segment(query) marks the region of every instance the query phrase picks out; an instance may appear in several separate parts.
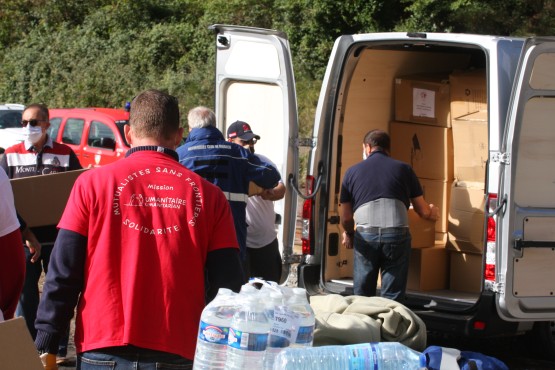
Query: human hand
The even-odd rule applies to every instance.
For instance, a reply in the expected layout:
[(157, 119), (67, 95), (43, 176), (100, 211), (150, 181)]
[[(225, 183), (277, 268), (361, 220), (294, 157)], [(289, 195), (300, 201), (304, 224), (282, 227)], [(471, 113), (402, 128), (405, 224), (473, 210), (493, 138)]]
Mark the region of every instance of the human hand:
[(22, 235), (25, 241), (25, 245), (29, 248), (29, 250), (32, 255), (31, 262), (36, 262), (39, 258), (41, 254), (41, 245), (40, 243), (32, 231), (28, 228), (27, 228), (23, 231)]
[(56, 361), (56, 354), (45, 353), (39, 356), (41, 360), (45, 370), (58, 370), (58, 367)]
[(348, 234), (347, 232), (343, 232), (342, 241), (342, 245), (347, 249), (353, 249), (353, 244), (354, 234)]
[(436, 206), (432, 204), (429, 205), (430, 209), (430, 213), (428, 217), (429, 220), (436, 221), (439, 217), (439, 208)]
[(264, 189), (259, 195), (262, 199), (267, 200), (273, 200), (274, 194), (274, 193), (273, 189)]

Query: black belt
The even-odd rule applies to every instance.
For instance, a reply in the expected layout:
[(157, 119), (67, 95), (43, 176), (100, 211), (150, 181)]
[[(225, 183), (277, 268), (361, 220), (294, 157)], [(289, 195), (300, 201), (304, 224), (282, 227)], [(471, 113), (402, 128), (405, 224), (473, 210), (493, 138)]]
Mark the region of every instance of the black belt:
[(406, 227), (357, 227), (356, 230), (360, 232), (369, 233), (379, 234), (390, 233), (400, 233), (404, 232), (408, 233), (410, 228)]

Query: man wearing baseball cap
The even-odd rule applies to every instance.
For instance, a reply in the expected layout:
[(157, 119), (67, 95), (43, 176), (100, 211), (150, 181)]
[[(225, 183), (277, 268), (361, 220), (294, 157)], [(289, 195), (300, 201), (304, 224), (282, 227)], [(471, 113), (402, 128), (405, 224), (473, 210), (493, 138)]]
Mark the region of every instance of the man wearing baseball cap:
[(254, 139), (260, 140), (260, 136), (253, 133), (252, 129), (248, 123), (241, 121), (236, 121), (230, 125), (227, 132), (228, 139), (232, 139), (232, 140), (237, 138), (245, 142), (248, 142)]
[[(248, 198), (246, 210), (247, 236), (246, 243), (247, 248), (246, 267), (247, 277), (258, 277), (268, 281), (281, 282), (282, 263), (276, 229), (276, 215), (274, 209), (274, 201), (281, 200), (285, 195), (286, 189), (281, 179), (276, 187), (269, 189), (264, 189), (259, 193)], [(227, 134), (228, 140), (244, 147), (254, 153), (256, 141), (260, 140), (260, 136), (254, 134), (249, 124), (241, 121), (237, 121), (228, 127)], [(254, 155), (275, 167), (277, 166), (268, 158), (258, 153)]]
[[(180, 163), (219, 187), (223, 192), (229, 202), (233, 215), (238, 242), (240, 246), (242, 260), (245, 264), (246, 254), (246, 242), (247, 234), (246, 209), (249, 191), (249, 185), (251, 181), (263, 189), (272, 189), (277, 185), (281, 177), (278, 171), (270, 164), (262, 161), (248, 150), (239, 145), (226, 141), (216, 126), (216, 120), (214, 112), (206, 107), (199, 106), (190, 110), (188, 116), (189, 134), (184, 145), (177, 148)], [(238, 121), (233, 123), (230, 127), (236, 136), (240, 135), (254, 140), (258, 136), (253, 134), (248, 123)]]

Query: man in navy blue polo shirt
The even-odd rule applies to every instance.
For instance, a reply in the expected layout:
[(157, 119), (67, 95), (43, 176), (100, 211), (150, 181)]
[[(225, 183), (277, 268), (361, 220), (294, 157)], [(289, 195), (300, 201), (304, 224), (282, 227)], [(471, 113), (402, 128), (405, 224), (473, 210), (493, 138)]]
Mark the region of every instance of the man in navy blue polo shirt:
[(411, 237), (408, 226), (408, 209), (411, 203), (417, 214), (424, 219), (437, 220), (439, 212), (438, 208), (426, 202), (418, 179), (412, 168), (406, 163), (393, 159), (389, 156), (390, 146), (390, 136), (383, 130), (372, 130), (365, 135), (363, 143), (364, 160), (348, 169), (344, 176), (340, 194), (341, 222), (344, 229), (342, 244), (349, 249), (354, 248), (354, 295), (375, 296), (378, 274), (381, 268), (381, 296), (401, 302), (405, 297), (411, 245)]

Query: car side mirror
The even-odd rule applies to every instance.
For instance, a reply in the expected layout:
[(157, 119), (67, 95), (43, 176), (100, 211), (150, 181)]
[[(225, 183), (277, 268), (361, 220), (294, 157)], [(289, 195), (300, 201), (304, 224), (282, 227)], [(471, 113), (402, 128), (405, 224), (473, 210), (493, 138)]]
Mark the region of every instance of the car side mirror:
[(115, 150), (116, 144), (115, 140), (112, 138), (104, 137), (100, 139), (100, 147), (108, 149)]

